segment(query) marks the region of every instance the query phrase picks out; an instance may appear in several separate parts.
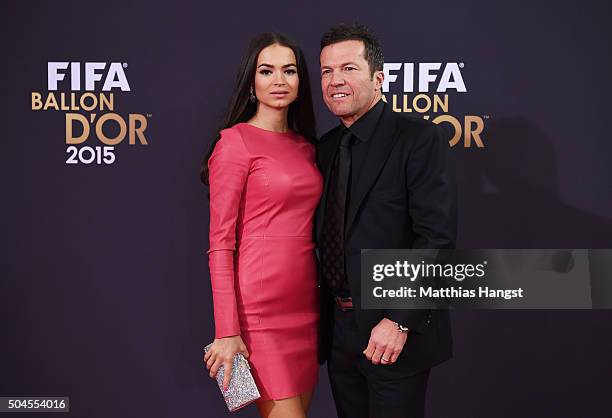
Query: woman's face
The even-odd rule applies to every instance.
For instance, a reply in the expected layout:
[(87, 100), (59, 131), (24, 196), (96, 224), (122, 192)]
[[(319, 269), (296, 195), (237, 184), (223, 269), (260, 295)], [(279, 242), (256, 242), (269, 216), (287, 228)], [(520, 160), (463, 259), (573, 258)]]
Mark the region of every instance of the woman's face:
[(299, 80), (297, 72), (296, 58), (291, 48), (275, 44), (263, 49), (258, 55), (254, 84), (255, 93), (260, 105), (266, 106), (277, 109), (287, 107), (291, 103), (296, 100), (298, 92)]

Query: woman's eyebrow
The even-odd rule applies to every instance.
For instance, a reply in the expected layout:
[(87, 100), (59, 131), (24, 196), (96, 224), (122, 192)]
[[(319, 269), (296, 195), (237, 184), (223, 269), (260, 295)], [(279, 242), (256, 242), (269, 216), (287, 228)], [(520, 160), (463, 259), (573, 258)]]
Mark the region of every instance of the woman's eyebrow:
[[(261, 63), (257, 68), (264, 66), (267, 67), (274, 68), (274, 66), (270, 64), (265, 63)], [(282, 66), (281, 68), (285, 68), (293, 66), (297, 67), (298, 66), (294, 63), (290, 63)]]

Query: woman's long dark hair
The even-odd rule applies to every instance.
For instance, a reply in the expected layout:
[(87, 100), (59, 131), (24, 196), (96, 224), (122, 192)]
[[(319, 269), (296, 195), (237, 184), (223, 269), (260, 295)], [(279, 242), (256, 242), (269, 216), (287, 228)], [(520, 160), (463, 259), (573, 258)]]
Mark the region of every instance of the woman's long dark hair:
[[(245, 122), (252, 118), (255, 114), (257, 109), (257, 103), (249, 100), (251, 87), (254, 83), (257, 60), (260, 52), (268, 46), (276, 44), (290, 48), (293, 52), (297, 61), (297, 72), (299, 80), (298, 93), (298, 99), (289, 105), (288, 116), (288, 127), (303, 136), (308, 140), (314, 143), (316, 133), (315, 122), (310, 85), (306, 61), (303, 53), (297, 45), (286, 37), (277, 33), (262, 33), (252, 40), (242, 61), (236, 80), (236, 84), (221, 130), (231, 127), (238, 123)], [(203, 160), (200, 175), (201, 181), (208, 186), (208, 161), (220, 137), (220, 132), (211, 143)]]

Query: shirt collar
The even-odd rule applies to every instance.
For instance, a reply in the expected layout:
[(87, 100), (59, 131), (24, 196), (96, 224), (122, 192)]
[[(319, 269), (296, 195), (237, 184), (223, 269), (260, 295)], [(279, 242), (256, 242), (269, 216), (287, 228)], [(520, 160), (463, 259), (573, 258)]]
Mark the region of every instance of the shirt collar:
[(358, 141), (365, 142), (371, 138), (378, 124), (378, 121), (384, 108), (384, 101), (381, 99), (370, 109), (348, 128), (354, 136)]

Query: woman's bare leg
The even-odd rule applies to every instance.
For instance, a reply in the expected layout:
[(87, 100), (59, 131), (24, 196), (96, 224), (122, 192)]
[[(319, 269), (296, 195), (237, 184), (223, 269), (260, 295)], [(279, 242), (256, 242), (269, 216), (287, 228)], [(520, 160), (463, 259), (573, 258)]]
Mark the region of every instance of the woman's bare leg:
[(262, 418), (307, 418), (302, 405), (302, 401), (300, 396), (293, 397), (280, 400), (272, 400), (256, 401), (257, 408)]
[(313, 391), (308, 391), (299, 395), (302, 405), (303, 410), (305, 415), (307, 415), (312, 398), (313, 394)]

